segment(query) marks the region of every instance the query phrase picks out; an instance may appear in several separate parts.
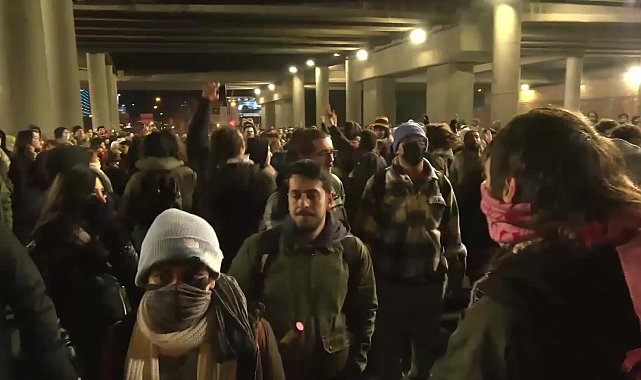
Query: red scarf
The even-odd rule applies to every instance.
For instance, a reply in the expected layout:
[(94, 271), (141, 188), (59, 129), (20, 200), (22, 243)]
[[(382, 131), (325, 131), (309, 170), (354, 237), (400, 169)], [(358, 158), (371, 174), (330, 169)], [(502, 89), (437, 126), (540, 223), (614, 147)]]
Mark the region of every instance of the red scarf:
[(528, 229), (516, 226), (526, 224), (532, 220), (531, 208), (530, 204), (523, 203), (515, 204), (505, 203), (496, 199), (491, 195), (490, 191), (485, 182), (481, 183), (481, 211), (486, 215), (490, 237), (496, 242), (501, 245), (523, 240), (535, 233)]

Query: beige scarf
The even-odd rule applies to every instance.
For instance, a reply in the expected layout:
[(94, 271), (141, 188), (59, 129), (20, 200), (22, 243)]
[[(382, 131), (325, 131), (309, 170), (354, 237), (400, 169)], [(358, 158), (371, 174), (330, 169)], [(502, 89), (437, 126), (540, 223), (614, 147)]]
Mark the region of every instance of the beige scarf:
[(133, 332), (128, 349), (124, 380), (161, 380), (159, 370), (159, 354), (174, 357), (179, 357), (198, 347), (199, 349), (196, 380), (236, 380), (236, 362), (216, 363), (215, 356), (211, 344), (205, 341), (209, 325), (206, 314), (196, 325), (182, 331), (165, 334), (157, 334), (150, 329), (151, 323), (146, 306), (146, 298), (143, 297), (137, 316), (137, 322)]

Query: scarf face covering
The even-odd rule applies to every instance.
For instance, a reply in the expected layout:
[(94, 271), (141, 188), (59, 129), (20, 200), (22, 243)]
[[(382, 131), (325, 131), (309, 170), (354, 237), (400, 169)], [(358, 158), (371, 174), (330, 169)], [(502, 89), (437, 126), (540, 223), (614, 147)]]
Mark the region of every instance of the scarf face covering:
[[(209, 325), (206, 311), (196, 320), (191, 319), (195, 322), (183, 330), (167, 333), (158, 333), (153, 321), (159, 319), (149, 307), (150, 295), (153, 291), (148, 291), (143, 297), (137, 316), (137, 322), (130, 341), (127, 357), (124, 380), (160, 380), (159, 363), (159, 354), (177, 358), (197, 348), (199, 349), (198, 357), (197, 372), (195, 380), (202, 380), (231, 379), (235, 378), (236, 369), (234, 361), (221, 364), (216, 363), (215, 356), (211, 345), (207, 340)], [(198, 289), (202, 292), (206, 291)]]
[(155, 332), (163, 334), (184, 330), (193, 325), (204, 316), (211, 302), (211, 291), (205, 290), (183, 283), (176, 283), (160, 287), (152, 286), (156, 289), (145, 292), (146, 306), (150, 313), (151, 320)]
[(513, 242), (522, 240), (533, 235), (533, 231), (528, 229), (516, 226), (515, 224), (525, 224), (532, 220), (531, 208), (530, 204), (522, 203), (513, 204), (503, 202), (494, 198), (491, 194), (485, 180), (481, 185), (481, 210), (485, 215), (487, 220), (490, 237), (500, 245), (504, 245)]

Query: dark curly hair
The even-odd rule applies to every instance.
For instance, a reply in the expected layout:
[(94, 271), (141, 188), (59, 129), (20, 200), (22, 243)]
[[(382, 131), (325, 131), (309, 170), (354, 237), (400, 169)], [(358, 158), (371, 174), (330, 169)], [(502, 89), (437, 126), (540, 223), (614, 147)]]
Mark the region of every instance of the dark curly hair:
[(450, 149), (460, 145), (460, 141), (456, 134), (452, 132), (449, 125), (444, 123), (440, 124), (428, 124), (425, 128), (429, 144), (429, 150), (440, 149)]

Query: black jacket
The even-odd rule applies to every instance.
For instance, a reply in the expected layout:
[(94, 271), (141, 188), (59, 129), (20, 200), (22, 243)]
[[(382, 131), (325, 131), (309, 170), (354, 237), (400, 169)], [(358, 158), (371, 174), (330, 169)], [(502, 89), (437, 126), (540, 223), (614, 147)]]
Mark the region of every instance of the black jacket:
[(616, 250), (612, 246), (595, 249), (580, 248), (566, 244), (535, 243), (507, 255), (482, 285), (485, 295), (467, 311), (466, 317), (451, 338), (446, 356), (433, 370), (433, 380), (482, 380), (577, 379), (612, 380), (624, 378), (620, 371), (626, 352), (641, 346), (639, 322), (635, 314)]
[(72, 366), (69, 351), (62, 343), (59, 332), (56, 311), (52, 302), (46, 293), (44, 283), (37, 269), (26, 250), (4, 225), (0, 224), (0, 379), (7, 380), (30, 379), (23, 373), (12, 373), (12, 366), (10, 362), (10, 327), (5, 315), (6, 307), (10, 306), (15, 316), (14, 322), (20, 330), (22, 356), (25, 362), (37, 364), (29, 367), (35, 371), (34, 379), (61, 380), (76, 380), (77, 376)]
[(21, 243), (26, 245), (29, 241), (31, 233), (39, 216), (39, 212), (44, 200), (45, 192), (41, 190), (37, 180), (38, 164), (35, 160), (23, 155), (18, 155), (13, 159), (9, 170), (8, 175), (14, 187), (12, 194), (13, 228), (14, 233)]
[(257, 231), (269, 196), (276, 190), (275, 180), (250, 161), (244, 162), (239, 161), (227, 163), (217, 168), (216, 173), (207, 173), (209, 148), (208, 134), (210, 102), (203, 98), (190, 125), (187, 140), (188, 158), (189, 164), (196, 173), (199, 179), (196, 190), (196, 213), (206, 219), (214, 228), (220, 240), (220, 246), (225, 256), (221, 270), (225, 272), (245, 239)]
[[(84, 233), (70, 233), (64, 221), (55, 220), (38, 228), (34, 233), (34, 244), (32, 255), (42, 274), (51, 297), (59, 313), (61, 324), (69, 333), (72, 342), (76, 348), (83, 379), (98, 379), (102, 368), (102, 359), (105, 340), (109, 327), (115, 322), (111, 316), (119, 314), (122, 306), (116, 302), (105, 303), (103, 289), (96, 277), (106, 274), (115, 277), (121, 285), (127, 289), (130, 304), (135, 307), (139, 300), (139, 292), (133, 283), (137, 267), (137, 256), (128, 244), (125, 232), (115, 232), (121, 228), (103, 226), (99, 231), (92, 222), (82, 226)], [(104, 219), (98, 213), (97, 218)]]

